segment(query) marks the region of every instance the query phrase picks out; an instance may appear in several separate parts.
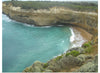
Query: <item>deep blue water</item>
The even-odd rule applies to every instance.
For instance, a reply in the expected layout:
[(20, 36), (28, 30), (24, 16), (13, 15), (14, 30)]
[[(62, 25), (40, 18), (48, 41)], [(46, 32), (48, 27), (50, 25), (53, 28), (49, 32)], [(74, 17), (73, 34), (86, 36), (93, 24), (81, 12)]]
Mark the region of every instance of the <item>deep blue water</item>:
[(20, 72), (22, 71), (27, 67), (33, 64), (34, 62), (34, 61), (38, 60), (42, 62), (46, 62), (51, 59), (55, 56), (56, 56), (63, 53), (69, 48), (70, 44), (70, 40), (71, 32), (69, 28), (69, 27), (60, 26), (58, 27), (55, 26), (51, 27), (37, 27), (27, 26), (23, 23), (20, 23), (10, 19), (5, 15), (2, 15), (2, 22), (3, 22), (2, 26), (3, 30), (2, 29), (3, 33), (2, 35), (3, 39), (2, 40), (3, 46), (2, 51), (3, 49), (3, 56), (2, 54), (3, 58), (3, 72)]

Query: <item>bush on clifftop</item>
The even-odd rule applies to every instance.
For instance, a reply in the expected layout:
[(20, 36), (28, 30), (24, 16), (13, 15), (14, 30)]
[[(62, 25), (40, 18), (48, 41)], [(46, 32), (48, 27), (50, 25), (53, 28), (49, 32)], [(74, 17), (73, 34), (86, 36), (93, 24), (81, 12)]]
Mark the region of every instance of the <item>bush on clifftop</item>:
[(46, 63), (42, 66), (45, 68), (48, 67), (48, 63)]
[(55, 61), (59, 60), (64, 56), (60, 55), (62, 56), (57, 56), (55, 59)]
[(83, 47), (86, 48), (91, 46), (91, 42), (90, 42), (83, 44)]
[(69, 55), (71, 55), (75, 57), (79, 55), (80, 53), (77, 51), (74, 50), (68, 53), (66, 53), (66, 57)]
[(84, 49), (86, 54), (91, 54), (89, 53), (94, 54), (97, 52), (98, 46), (97, 44), (93, 44), (95, 43), (91, 41), (89, 42), (82, 45), (84, 46), (82, 46)]

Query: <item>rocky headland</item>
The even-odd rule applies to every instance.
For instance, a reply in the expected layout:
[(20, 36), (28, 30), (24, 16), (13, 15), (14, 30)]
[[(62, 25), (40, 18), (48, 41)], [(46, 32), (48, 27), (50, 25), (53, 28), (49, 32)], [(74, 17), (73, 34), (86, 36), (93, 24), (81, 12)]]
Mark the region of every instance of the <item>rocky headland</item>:
[[(73, 54), (68, 55), (70, 53), (66, 52), (66, 54), (62, 54), (61, 56), (57, 56), (57, 57), (51, 60), (46, 63), (42, 63), (38, 61), (34, 62), (35, 63), (31, 66), (26, 68), (23, 72), (97, 72), (98, 70), (98, 55), (93, 56), (89, 55), (85, 55), (84, 52), (85, 51), (81, 48), (74, 48), (74, 49), (73, 51), (69, 51), (73, 53)], [(74, 54), (76, 51), (75, 50), (79, 50), (78, 51), (80, 55), (76, 55)]]
[[(92, 33), (92, 34), (97, 31), (98, 27), (98, 13), (90, 12), (85, 12), (75, 11), (62, 7), (54, 7), (47, 9), (41, 9), (35, 10), (31, 9), (25, 10), (27, 9), (23, 9), (20, 7), (16, 7), (11, 4), (9, 4), (3, 3), (3, 13), (7, 15), (12, 19), (20, 22), (26, 23), (30, 25), (43, 26), (51, 26), (60, 25), (75, 26), (80, 27), (88, 31), (90, 32), (88, 33)], [(93, 30), (93, 32), (90, 31)]]
[(26, 23), (31, 25), (42, 26), (56, 26), (58, 25), (71, 26), (75, 29), (81, 32), (81, 35), (88, 40), (88, 41), (83, 44), (82, 47), (77, 47), (69, 49), (66, 53), (63, 54), (52, 59), (46, 63), (42, 63), (38, 61), (34, 62), (35, 63), (31, 66), (26, 68), (23, 72), (97, 72), (98, 70), (98, 13), (90, 12), (83, 12), (71, 10), (63, 7), (53, 7), (49, 9), (37, 9), (39, 10), (29, 9), (27, 10), (17, 6), (18, 7), (16, 7), (11, 4), (9, 4), (3, 3), (3, 13), (7, 15), (12, 19), (21, 22)]

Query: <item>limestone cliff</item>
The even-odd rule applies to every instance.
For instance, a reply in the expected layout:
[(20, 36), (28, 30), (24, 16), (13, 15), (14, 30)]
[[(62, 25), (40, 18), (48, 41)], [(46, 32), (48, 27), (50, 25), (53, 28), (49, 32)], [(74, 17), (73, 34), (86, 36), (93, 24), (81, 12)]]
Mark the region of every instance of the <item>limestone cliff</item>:
[(30, 24), (31, 25), (43, 26), (50, 25), (58, 25), (60, 23), (67, 25), (68, 23), (71, 24), (76, 25), (82, 27), (84, 26), (85, 27), (89, 26), (97, 28), (98, 20), (97, 22), (98, 16), (98, 14), (96, 13), (87, 12), (83, 12), (75, 11), (60, 7), (59, 8), (57, 7), (50, 8), (49, 10), (43, 9), (36, 10), (30, 9), (29, 10), (21, 9), (21, 7), (15, 7), (11, 4), (7, 5), (4, 3), (3, 4), (3, 13), (4, 13), (10, 17), (11, 18), (17, 21)]

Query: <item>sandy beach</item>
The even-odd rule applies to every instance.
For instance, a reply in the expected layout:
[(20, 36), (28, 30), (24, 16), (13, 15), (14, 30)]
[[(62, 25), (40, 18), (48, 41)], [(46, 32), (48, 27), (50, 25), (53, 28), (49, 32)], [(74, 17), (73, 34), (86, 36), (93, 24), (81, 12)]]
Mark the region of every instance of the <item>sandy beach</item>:
[(71, 39), (70, 42), (72, 43), (70, 48), (79, 47), (83, 46), (81, 45), (84, 44), (86, 42), (90, 41), (92, 38), (92, 34), (89, 33), (85, 30), (79, 27), (71, 27), (72, 36), (69, 38)]
[(89, 33), (85, 30), (79, 27), (72, 27), (75, 34), (80, 33), (80, 34), (86, 41), (90, 41), (92, 39), (93, 35)]

